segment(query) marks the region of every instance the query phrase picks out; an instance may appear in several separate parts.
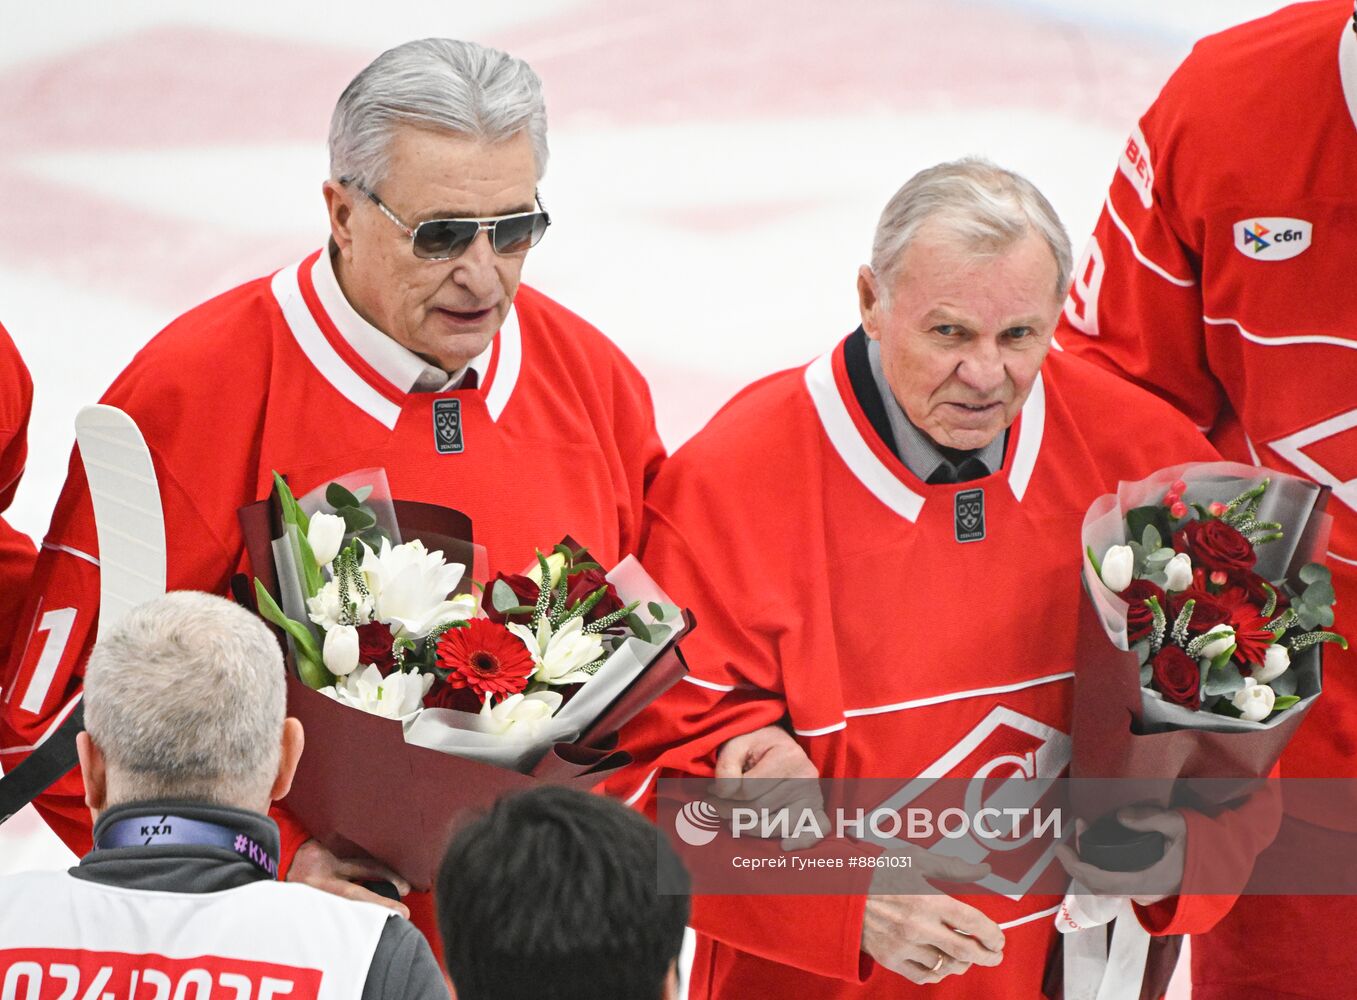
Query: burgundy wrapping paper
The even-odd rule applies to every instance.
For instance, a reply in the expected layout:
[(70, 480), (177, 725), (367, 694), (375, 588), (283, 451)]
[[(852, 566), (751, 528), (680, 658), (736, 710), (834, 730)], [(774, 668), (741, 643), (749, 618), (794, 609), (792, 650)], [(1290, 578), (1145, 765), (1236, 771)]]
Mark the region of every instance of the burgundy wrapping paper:
[[(1140, 669), (1135, 653), (1117, 649), (1108, 638), (1086, 592), (1081, 598), (1076, 645), (1070, 777), (1074, 779), (1116, 778), (1118, 782), (1071, 781), (1071, 800), (1076, 816), (1090, 823), (1120, 807), (1141, 803), (1168, 807), (1187, 806), (1211, 813), (1261, 787), (1312, 706), (1296, 706), (1271, 729), (1245, 732), (1213, 732), (1191, 729), (1143, 732)], [(1152, 937), (1140, 1000), (1158, 1000), (1167, 990), (1182, 945), (1179, 936)], [(1059, 940), (1046, 969), (1044, 992), (1052, 1000), (1062, 999), (1063, 959)], [(1312, 647), (1306, 655), (1320, 656), (1320, 647)]]
[[(556, 743), (528, 774), (406, 743), (401, 723), (346, 706), (309, 688), (298, 679), (284, 632), (271, 625), (288, 658), (288, 713), (303, 722), (305, 745), (291, 792), (284, 801), (291, 813), (317, 840), (340, 856), (366, 855), (384, 863), (420, 889), (430, 888), (451, 833), (503, 796), (545, 783), (590, 789), (632, 758), (617, 746), (617, 730), (688, 672), (677, 643), (696, 623), (686, 610), (681, 627), (646, 668), (573, 743)], [(403, 541), (419, 538), (429, 550), (441, 550), (449, 561), (463, 562), (471, 575), (478, 550), (472, 545), (472, 522), (461, 512), (424, 503), (397, 500), (392, 502)], [(239, 509), (238, 514), (253, 575), (275, 596), (279, 593), (271, 541), (283, 534), (277, 507), (272, 496)], [(231, 584), (237, 600), (258, 613), (251, 579), (242, 573)]]

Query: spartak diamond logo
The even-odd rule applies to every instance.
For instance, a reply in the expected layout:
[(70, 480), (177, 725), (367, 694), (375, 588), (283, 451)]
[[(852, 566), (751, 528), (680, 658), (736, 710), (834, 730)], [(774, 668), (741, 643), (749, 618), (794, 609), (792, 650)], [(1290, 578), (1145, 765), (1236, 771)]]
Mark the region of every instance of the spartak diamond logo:
[[(1062, 796), (1054, 783), (1069, 767), (1072, 743), (1069, 734), (1003, 706), (995, 707), (973, 730), (896, 793), (876, 807), (904, 813), (910, 806), (927, 808), (936, 815), (949, 807), (961, 807), (973, 815), (983, 808), (1034, 810), (1049, 802), (1054, 809)], [(941, 838), (913, 845), (975, 864), (990, 864), (992, 874), (977, 884), (1015, 900), (1021, 899), (1051, 866), (1057, 842), (1049, 839), (1034, 840), (1030, 828), (1011, 838), (982, 840), (973, 833), (961, 838)], [(970, 779), (964, 802), (944, 801), (943, 797), (955, 797), (956, 781), (940, 782), (936, 779)], [(886, 848), (904, 848), (910, 845), (901, 838), (873, 839)]]

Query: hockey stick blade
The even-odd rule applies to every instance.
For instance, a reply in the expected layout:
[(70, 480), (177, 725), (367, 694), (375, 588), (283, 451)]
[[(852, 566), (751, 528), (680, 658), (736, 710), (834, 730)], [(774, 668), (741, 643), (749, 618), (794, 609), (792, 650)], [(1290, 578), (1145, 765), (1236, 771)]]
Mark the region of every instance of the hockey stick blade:
[(166, 593), (166, 546), (163, 511), (152, 457), (139, 428), (129, 415), (114, 407), (100, 404), (82, 408), (76, 419), (76, 436), (91, 495), (99, 547), (100, 571), (100, 603), (98, 633), (102, 637), (129, 609)]

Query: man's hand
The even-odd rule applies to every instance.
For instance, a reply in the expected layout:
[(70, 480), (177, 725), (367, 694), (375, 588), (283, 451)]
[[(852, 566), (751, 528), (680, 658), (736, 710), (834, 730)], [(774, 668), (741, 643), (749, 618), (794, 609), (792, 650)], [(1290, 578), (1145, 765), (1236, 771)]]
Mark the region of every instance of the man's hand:
[[(1110, 896), (1126, 896), (1141, 905), (1152, 905), (1180, 891), (1184, 872), (1187, 831), (1185, 820), (1178, 811), (1160, 809), (1149, 806), (1130, 806), (1118, 811), (1117, 818), (1124, 826), (1137, 831), (1157, 831), (1165, 836), (1165, 851), (1160, 860), (1148, 868), (1137, 872), (1108, 872), (1081, 861), (1076, 852), (1064, 843), (1056, 848), (1056, 856), (1067, 872), (1091, 893)], [(1077, 826), (1077, 832), (1082, 834), (1084, 826), (1081, 821)]]
[[(774, 725), (729, 740), (719, 749), (711, 793), (718, 798), (713, 804), (723, 816), (729, 818), (731, 809), (738, 806), (773, 813), (786, 809), (790, 811), (792, 829), (796, 828), (799, 817), (807, 810), (814, 812), (819, 830), (830, 830), (830, 824), (825, 812), (818, 772), (802, 748), (784, 728)], [(807, 831), (801, 837), (784, 839), (781, 845), (784, 850), (797, 850), (810, 847), (822, 839)]]
[(392, 909), (407, 919), (410, 913), (405, 905), (372, 892), (357, 883), (369, 880), (383, 880), (393, 883), (401, 896), (407, 895), (411, 888), (408, 882), (392, 871), (370, 859), (340, 859), (313, 839), (303, 843), (296, 853), (287, 876), (287, 881), (304, 883), (313, 887), (345, 898), (375, 903)]
[[(1003, 958), (1004, 936), (999, 926), (978, 910), (947, 895), (873, 895), (867, 897), (862, 936), (862, 950), (883, 966), (917, 984), (935, 984), (950, 975), (963, 975), (974, 964), (997, 966)], [(960, 872), (954, 870), (948, 877), (955, 881)], [(975, 866), (988, 873), (986, 866)]]

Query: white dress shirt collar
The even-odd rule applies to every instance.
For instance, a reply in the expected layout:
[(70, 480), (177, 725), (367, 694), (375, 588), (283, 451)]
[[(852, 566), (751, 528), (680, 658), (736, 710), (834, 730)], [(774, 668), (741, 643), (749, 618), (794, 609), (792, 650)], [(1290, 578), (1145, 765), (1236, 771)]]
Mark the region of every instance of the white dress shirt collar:
[(451, 375), (417, 355), (368, 322), (353, 308), (338, 283), (331, 254), (323, 251), (318, 257), (312, 270), (312, 282), (320, 303), (345, 341), (379, 374), (403, 393), (448, 391), (459, 387), (468, 369), (476, 370), (480, 385), (484, 384), (492, 348), (488, 348), (468, 365)]

